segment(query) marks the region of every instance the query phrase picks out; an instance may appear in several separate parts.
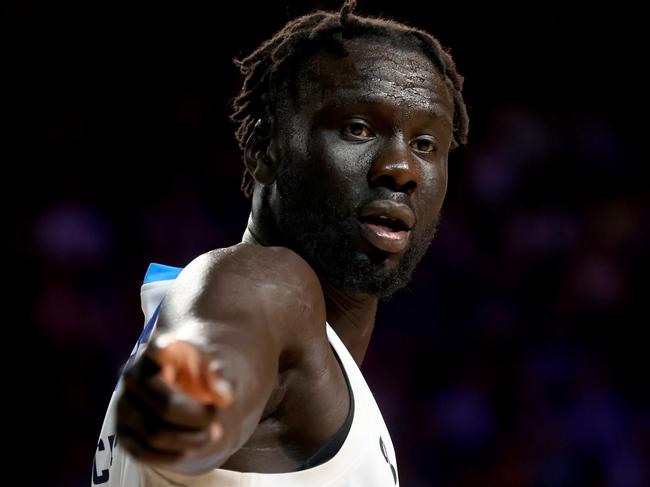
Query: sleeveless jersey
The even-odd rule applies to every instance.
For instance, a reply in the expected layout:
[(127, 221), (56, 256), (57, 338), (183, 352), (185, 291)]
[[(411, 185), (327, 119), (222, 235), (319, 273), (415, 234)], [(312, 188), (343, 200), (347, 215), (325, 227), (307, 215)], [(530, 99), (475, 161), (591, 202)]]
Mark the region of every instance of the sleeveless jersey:
[[(328, 323), (325, 323), (328, 338), (346, 377), (353, 407), (351, 425), (341, 447), (330, 459), (319, 465), (294, 472), (282, 473), (244, 473), (221, 469), (214, 469), (201, 475), (191, 476), (178, 474), (139, 463), (122, 449), (116, 433), (116, 406), (122, 383), (120, 379), (110, 401), (97, 446), (93, 464), (92, 487), (167, 487), (176, 486), (207, 487), (235, 486), (240, 487), (287, 487), (300, 486), (323, 487), (390, 487), (399, 486), (394, 449), (388, 431), (376, 402), (357, 365), (345, 346)], [(146, 344), (155, 326), (162, 301), (170, 285), (183, 269), (157, 264), (150, 264), (141, 289), (142, 310), (145, 316), (144, 329), (133, 350), (127, 364), (139, 355)]]

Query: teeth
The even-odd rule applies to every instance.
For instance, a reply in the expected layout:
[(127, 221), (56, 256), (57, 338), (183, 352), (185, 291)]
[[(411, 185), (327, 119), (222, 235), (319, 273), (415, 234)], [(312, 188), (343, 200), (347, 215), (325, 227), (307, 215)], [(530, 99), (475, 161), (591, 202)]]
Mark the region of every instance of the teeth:
[[(394, 231), (398, 231), (402, 230), (402, 226), (400, 222), (385, 215), (377, 215), (374, 219), (375, 223), (389, 228)], [(369, 221), (373, 221), (373, 219), (369, 219)]]

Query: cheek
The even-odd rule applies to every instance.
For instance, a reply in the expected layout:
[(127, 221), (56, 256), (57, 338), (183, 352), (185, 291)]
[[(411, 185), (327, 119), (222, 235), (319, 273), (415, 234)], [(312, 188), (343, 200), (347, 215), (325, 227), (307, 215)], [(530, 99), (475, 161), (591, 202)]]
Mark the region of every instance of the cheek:
[(425, 166), (423, 170), (423, 189), (425, 192), (438, 193), (442, 190), (445, 191), (447, 186), (448, 170), (448, 166), (446, 160), (438, 160), (440, 161), (435, 161)]
[(428, 169), (425, 174), (420, 187), (420, 205), (424, 214), (429, 214), (434, 216), (438, 214), (442, 206), (447, 190), (448, 176), (447, 163), (442, 163)]
[(354, 198), (355, 194), (366, 186), (359, 182), (367, 180), (367, 165), (365, 161), (368, 157), (361, 145), (352, 145), (341, 140), (337, 132), (333, 131), (324, 131), (313, 137), (308, 156), (318, 174), (320, 186), (334, 189), (345, 198)]

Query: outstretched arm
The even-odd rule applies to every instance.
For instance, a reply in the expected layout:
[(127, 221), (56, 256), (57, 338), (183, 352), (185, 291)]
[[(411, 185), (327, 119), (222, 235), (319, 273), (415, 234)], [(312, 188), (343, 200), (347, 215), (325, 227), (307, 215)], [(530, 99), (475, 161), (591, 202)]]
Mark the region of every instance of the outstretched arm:
[(125, 373), (124, 390), (118, 405), (118, 433), (121, 444), (138, 460), (181, 473), (198, 474), (221, 465), (250, 438), (258, 424), (276, 384), (281, 357), (293, 351), (311, 333), (324, 333), (325, 309), (318, 279), (309, 266), (292, 251), (282, 248), (268, 248), (243, 244), (230, 249), (206, 254), (192, 262), (179, 276), (165, 299), (156, 329), (145, 352)]

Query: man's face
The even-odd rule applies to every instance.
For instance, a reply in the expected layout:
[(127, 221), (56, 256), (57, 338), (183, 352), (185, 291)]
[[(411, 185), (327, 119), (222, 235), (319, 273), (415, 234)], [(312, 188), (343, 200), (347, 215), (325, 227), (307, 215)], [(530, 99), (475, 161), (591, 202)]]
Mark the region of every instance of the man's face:
[(433, 238), (447, 187), (447, 160), (452, 138), (453, 102), (443, 78), (425, 55), (417, 50), (403, 50), (384, 42), (357, 39), (345, 42), (350, 55), (344, 58), (325, 53), (318, 54), (300, 71), (298, 82), (299, 98), (292, 107), (281, 110), (272, 138), (280, 161), (276, 192), (271, 202), (279, 227), (291, 247), (306, 259), (320, 275), (339, 288), (384, 297), (404, 286)]

